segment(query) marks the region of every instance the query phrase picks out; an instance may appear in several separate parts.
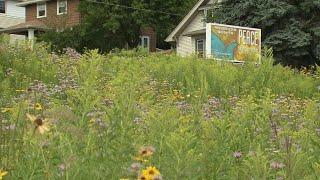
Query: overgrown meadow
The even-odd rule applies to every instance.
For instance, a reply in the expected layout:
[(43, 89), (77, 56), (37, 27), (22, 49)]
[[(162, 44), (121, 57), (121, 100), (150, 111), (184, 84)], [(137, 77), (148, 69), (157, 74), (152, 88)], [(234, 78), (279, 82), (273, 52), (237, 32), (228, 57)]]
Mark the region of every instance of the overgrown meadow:
[(320, 72), (299, 71), (277, 65), (273, 66), (272, 54), (271, 50), (265, 50), (261, 65), (250, 64), (238, 65), (194, 58), (181, 58), (173, 55), (155, 54), (149, 55), (143, 52), (126, 51), (112, 54), (102, 55), (93, 50), (81, 55), (71, 49), (60, 55), (52, 53), (43, 45), (37, 43), (32, 51), (28, 44), (10, 45), (5, 37), (1, 37), (0, 44), (0, 121), (0, 179), (143, 179), (148, 180), (223, 179), (227, 180), (234, 179), (320, 179)]

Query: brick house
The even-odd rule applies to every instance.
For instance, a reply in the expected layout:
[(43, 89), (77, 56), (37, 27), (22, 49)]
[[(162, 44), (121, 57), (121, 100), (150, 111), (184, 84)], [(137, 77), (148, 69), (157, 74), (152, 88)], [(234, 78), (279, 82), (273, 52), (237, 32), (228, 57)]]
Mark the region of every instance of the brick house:
[[(60, 31), (66, 28), (70, 28), (81, 23), (81, 15), (77, 10), (80, 0), (28, 0), (17, 3), (16, 6), (25, 8), (25, 22), (0, 30), (0, 33), (17, 34), (23, 35), (27, 36), (30, 40), (34, 38), (37, 34), (44, 32), (49, 29), (55, 29)], [(155, 31), (151, 28), (141, 28), (141, 45), (146, 48), (151, 52), (156, 52), (156, 35)]]

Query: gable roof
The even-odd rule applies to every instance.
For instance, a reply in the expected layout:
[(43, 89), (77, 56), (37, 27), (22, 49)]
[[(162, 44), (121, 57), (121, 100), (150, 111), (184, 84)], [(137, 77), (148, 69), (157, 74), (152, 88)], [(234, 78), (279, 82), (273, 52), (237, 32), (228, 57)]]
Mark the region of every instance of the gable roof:
[(191, 10), (183, 19), (179, 24), (165, 40), (167, 42), (173, 42), (175, 41), (174, 38), (185, 26), (189, 24), (189, 23), (196, 14), (197, 10), (204, 4), (209, 2), (209, 0), (199, 0), (196, 4)]

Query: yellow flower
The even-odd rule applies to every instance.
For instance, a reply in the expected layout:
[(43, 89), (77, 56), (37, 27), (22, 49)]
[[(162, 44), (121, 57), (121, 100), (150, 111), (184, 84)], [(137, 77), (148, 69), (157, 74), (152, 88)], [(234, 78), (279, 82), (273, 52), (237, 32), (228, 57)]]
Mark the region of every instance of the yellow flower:
[(9, 173), (8, 172), (1, 169), (0, 170), (0, 180), (2, 180), (4, 176), (5, 176)]
[(1, 108), (1, 112), (4, 113), (5, 113), (9, 112), (13, 110), (12, 108)]
[(160, 175), (160, 171), (155, 167), (149, 166), (151, 167), (148, 167), (145, 171), (144, 169), (143, 174), (150, 176), (153, 176), (151, 177), (158, 175)]
[(146, 147), (142, 147), (139, 151), (139, 155), (142, 157), (148, 157), (152, 156), (155, 151), (155, 148), (153, 146), (150, 146)]
[(152, 180), (152, 178), (148, 176), (141, 174), (138, 178), (138, 180)]
[(43, 109), (41, 104), (40, 103), (36, 103), (34, 106), (35, 109), (38, 110), (42, 110)]
[(49, 123), (47, 119), (43, 119), (35, 116), (34, 115), (26, 114), (28, 119), (32, 122), (34, 123), (35, 127), (35, 131), (39, 132), (40, 134), (44, 134), (46, 132), (50, 130), (49, 125)]
[(16, 90), (16, 92), (25, 92), (25, 90), (18, 90), (20, 89)]
[(151, 167), (149, 167), (142, 171), (141, 175), (139, 176), (138, 180), (149, 180), (162, 179), (161, 176), (160, 171), (155, 167), (149, 166)]

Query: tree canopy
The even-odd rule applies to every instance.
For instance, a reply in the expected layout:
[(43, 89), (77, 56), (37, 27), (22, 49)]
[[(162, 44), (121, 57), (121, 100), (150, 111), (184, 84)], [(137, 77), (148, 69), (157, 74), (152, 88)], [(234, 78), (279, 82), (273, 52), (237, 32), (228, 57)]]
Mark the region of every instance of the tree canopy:
[(83, 48), (94, 49), (98, 48), (100, 51), (104, 52), (115, 48), (136, 47), (139, 42), (140, 29), (144, 27), (150, 27), (154, 28), (157, 34), (157, 47), (162, 48), (167, 48), (171, 46), (163, 41), (176, 25), (190, 9), (194, 5), (197, 0), (186, 0), (182, 1), (170, 0), (113, 0), (82, 0), (78, 8), (82, 16), (81, 24), (77, 27), (70, 31), (62, 32), (55, 32), (53, 31), (45, 34), (42, 39), (49, 41), (56, 45), (56, 49), (60, 50), (65, 46), (70, 45), (79, 50), (83, 50)]
[(285, 65), (291, 65), (295, 67), (310, 65), (316, 63), (320, 63), (320, 0), (224, 0), (214, 12), (212, 21), (220, 23), (261, 28), (262, 30), (262, 35), (263, 45), (273, 47), (275, 57), (278, 63)]

